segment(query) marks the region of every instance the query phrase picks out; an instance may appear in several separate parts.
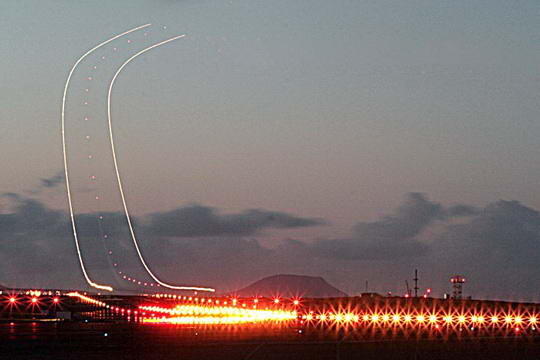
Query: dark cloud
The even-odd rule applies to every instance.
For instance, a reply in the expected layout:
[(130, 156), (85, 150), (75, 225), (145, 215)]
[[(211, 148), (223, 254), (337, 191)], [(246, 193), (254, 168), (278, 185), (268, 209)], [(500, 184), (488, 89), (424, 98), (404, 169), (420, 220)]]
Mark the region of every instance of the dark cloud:
[(382, 259), (392, 260), (398, 257), (413, 257), (425, 255), (429, 252), (429, 247), (417, 238), (420, 233), (437, 220), (444, 220), (450, 217), (472, 215), (476, 211), (471, 206), (459, 205), (445, 209), (441, 204), (430, 201), (423, 193), (409, 193), (404, 202), (394, 213), (374, 222), (360, 222), (354, 226), (352, 237), (348, 239), (320, 240), (314, 246), (321, 254), (338, 258), (349, 259)]
[(540, 271), (538, 264), (540, 257), (540, 214), (535, 210), (525, 206), (518, 201), (498, 201), (487, 206), (468, 222), (463, 224), (451, 225), (433, 242), (432, 249), (433, 257), (439, 268), (447, 273), (465, 273), (470, 278), (478, 292), (486, 296), (502, 298), (510, 297), (519, 298), (521, 294), (534, 292), (540, 282)]
[[(152, 264), (159, 264), (155, 272), (180, 283), (191, 282), (208, 283), (197, 276), (205, 274), (216, 281), (216, 266), (230, 267), (237, 270), (224, 272), (219, 279), (234, 282), (235, 274), (243, 268), (247, 274), (257, 274), (253, 269), (255, 263), (263, 263), (271, 259), (274, 252), (261, 246), (256, 240), (243, 238), (243, 236), (271, 228), (293, 228), (321, 224), (322, 220), (302, 218), (283, 213), (263, 210), (250, 210), (231, 215), (219, 215), (215, 209), (197, 205), (178, 209), (170, 212), (154, 214), (150, 217), (152, 221), (146, 225), (137, 218), (131, 219), (137, 230), (140, 245)], [(12, 193), (1, 195), (7, 204), (0, 213), (0, 275), (0, 281), (12, 286), (38, 286), (86, 288), (77, 260), (69, 216), (65, 212), (48, 208), (39, 200)], [(118, 212), (76, 214), (76, 222), (80, 243), (88, 269), (95, 279), (129, 289), (129, 285), (121, 281), (112, 270), (107, 253), (113, 251), (115, 260), (121, 262), (123, 271), (127, 269), (138, 277), (149, 279), (142, 269), (135, 252), (123, 213)], [(212, 237), (207, 239), (198, 238), (191, 241), (167, 240), (173, 233), (175, 237), (186, 234)], [(153, 232), (156, 226), (164, 225), (167, 221), (187, 223), (187, 229), (174, 223), (164, 231)], [(211, 223), (211, 230), (201, 230), (207, 221)]]
[(303, 218), (285, 213), (257, 209), (247, 210), (241, 213), (224, 215), (219, 214), (216, 209), (200, 205), (193, 205), (150, 215), (150, 222), (145, 226), (145, 230), (157, 236), (178, 237), (200, 237), (223, 236), (243, 236), (255, 234), (265, 229), (274, 228), (280, 229), (306, 227), (325, 224), (323, 220), (315, 218)]
[(58, 171), (54, 176), (47, 178), (41, 178), (40, 181), (40, 185), (45, 188), (53, 188), (63, 183), (64, 183), (65, 178), (64, 173), (64, 171)]
[(462, 217), (471, 216), (475, 215), (479, 213), (479, 209), (475, 207), (467, 205), (459, 204), (460, 205), (455, 205), (447, 208), (446, 211), (446, 216), (449, 217)]
[[(460, 205), (446, 207), (430, 200), (423, 194), (410, 194), (394, 212), (376, 221), (357, 223), (349, 238), (311, 242), (286, 239), (273, 249), (262, 246), (253, 236), (263, 229), (315, 225), (321, 220), (300, 218), (290, 215), (260, 210), (222, 216), (215, 209), (197, 205), (152, 215), (146, 223), (139, 218), (132, 219), (137, 225), (141, 248), (150, 266), (159, 277), (172, 283), (212, 285), (225, 292), (243, 287), (263, 277), (283, 273), (322, 276), (331, 283), (346, 292), (353, 294), (363, 291), (365, 279), (369, 281), (371, 291), (401, 293), (404, 289), (404, 279), (411, 278), (414, 268), (420, 269), (420, 287), (432, 287), (437, 295), (450, 291), (449, 277), (454, 274), (464, 274), (469, 280), (465, 287), (465, 294), (480, 298), (493, 298), (536, 301), (540, 300), (537, 288), (540, 283), (540, 269), (537, 265), (540, 252), (540, 212), (516, 201), (497, 201), (482, 208)], [(86, 288), (77, 263), (69, 219), (64, 212), (51, 209), (39, 201), (8, 193), (2, 197), (12, 203), (0, 211), (0, 282), (12, 286), (49, 286)], [(98, 214), (79, 214), (77, 220), (81, 243), (90, 273), (95, 279), (126, 287), (114, 274), (105, 254), (107, 248), (113, 249), (124, 271), (139, 277), (146, 277), (138, 262), (122, 213), (102, 213), (104, 220), (97, 222)], [(108, 248), (101, 237), (104, 232), (110, 235)], [(167, 231), (157, 231), (160, 225), (167, 227)], [(459, 216), (467, 216), (459, 221), (450, 221)], [(205, 224), (211, 229), (203, 230)]]

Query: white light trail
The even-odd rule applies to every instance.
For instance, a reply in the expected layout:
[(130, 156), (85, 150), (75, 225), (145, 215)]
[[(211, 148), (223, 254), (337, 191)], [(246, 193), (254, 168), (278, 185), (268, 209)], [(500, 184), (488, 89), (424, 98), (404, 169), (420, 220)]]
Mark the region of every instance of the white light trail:
[(150, 50), (186, 36), (187, 35), (183, 34), (160, 42), (146, 48), (138, 52), (125, 61), (118, 69), (111, 80), (108, 91), (107, 102), (107, 112), (109, 131), (109, 135), (113, 160), (118, 186), (122, 201), (125, 214), (131, 237), (140, 260), (147, 273), (159, 284), (170, 289), (181, 290), (189, 290), (200, 291), (215, 292), (215, 289), (202, 287), (190, 286), (176, 286), (165, 283), (156, 277), (145, 261), (139, 246), (131, 220), (124, 192), (118, 165), (113, 136), (111, 112), (111, 100), (112, 90), (116, 79), (125, 66), (137, 57), (145, 53)]
[(92, 281), (87, 272), (83, 259), (79, 244), (77, 228), (75, 221), (69, 177), (66, 142), (65, 135), (65, 109), (67, 93), (70, 81), (73, 74), (80, 62), (94, 51), (116, 39), (130, 33), (150, 26), (152, 24), (144, 24), (146, 25), (139, 26), (115, 36), (97, 45), (88, 51), (79, 58), (72, 67), (68, 75), (65, 85), (62, 99), (61, 118), (61, 124), (62, 146), (64, 166), (66, 189), (71, 222), (73, 232), (73, 236), (81, 270), (87, 283), (91, 286), (100, 290), (113, 291), (113, 287), (106, 285), (101, 285)]

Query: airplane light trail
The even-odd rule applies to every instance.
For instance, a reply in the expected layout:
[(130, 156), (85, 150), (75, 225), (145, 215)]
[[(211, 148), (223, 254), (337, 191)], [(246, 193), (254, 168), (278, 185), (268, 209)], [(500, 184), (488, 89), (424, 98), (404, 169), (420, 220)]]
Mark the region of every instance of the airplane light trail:
[(140, 249), (131, 220), (125, 196), (117, 159), (112, 127), (111, 106), (111, 100), (112, 90), (116, 79), (125, 66), (130, 63), (134, 59), (150, 50), (171, 42), (185, 37), (187, 35), (183, 34), (160, 42), (146, 48), (138, 52), (125, 61), (118, 69), (111, 80), (108, 91), (107, 102), (107, 112), (109, 132), (109, 136), (114, 166), (119, 190), (127, 222), (132, 240), (139, 258), (143, 266), (149, 275), (159, 284), (170, 289), (181, 290), (189, 290), (200, 291), (213, 292), (216, 290), (212, 288), (189, 286), (179, 286), (171, 285), (162, 281), (152, 272), (144, 258)]
[(74, 215), (72, 198), (69, 177), (65, 131), (65, 109), (67, 93), (71, 78), (75, 70), (81, 61), (96, 50), (118, 38), (133, 32), (150, 26), (152, 24), (145, 24), (132, 29), (117, 35), (97, 45), (88, 51), (79, 58), (72, 67), (68, 75), (64, 88), (61, 111), (61, 124), (62, 146), (63, 157), (66, 188), (70, 217), (75, 245), (81, 270), (87, 283), (91, 286), (97, 289), (109, 291), (113, 291), (112, 287), (108, 285), (101, 285), (91, 280), (86, 269), (80, 248), (76, 224)]

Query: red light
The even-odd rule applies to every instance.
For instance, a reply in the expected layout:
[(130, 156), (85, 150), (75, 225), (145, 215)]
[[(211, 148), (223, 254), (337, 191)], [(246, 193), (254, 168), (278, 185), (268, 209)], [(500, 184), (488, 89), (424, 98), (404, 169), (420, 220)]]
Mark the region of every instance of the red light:
[(37, 303), (38, 299), (35, 297), (34, 296), (31, 300), (32, 303)]
[(15, 303), (16, 302), (16, 298), (12, 297), (9, 299), (10, 304), (11, 303)]
[(277, 304), (281, 301), (277, 298), (276, 298), (272, 301), (276, 304)]
[(59, 298), (55, 298), (57, 297), (53, 298), (53, 302), (55, 303), (59, 303)]

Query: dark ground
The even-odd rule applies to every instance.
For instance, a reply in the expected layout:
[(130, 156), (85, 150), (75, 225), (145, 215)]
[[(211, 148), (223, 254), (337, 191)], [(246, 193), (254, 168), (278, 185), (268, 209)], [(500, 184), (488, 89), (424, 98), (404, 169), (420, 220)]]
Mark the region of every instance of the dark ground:
[(265, 329), (258, 327), (205, 328), (188, 326), (152, 326), (111, 323), (26, 323), (0, 323), (0, 352), (5, 359), (98, 359), (102, 360), (111, 359), (205, 359), (281, 359), (363, 359), (368, 360), (407, 359), (475, 359), (540, 359), (540, 339), (528, 337), (480, 338), (462, 340), (366, 339), (352, 342), (329, 337), (325, 339), (315, 339), (307, 335), (299, 334), (295, 328)]

